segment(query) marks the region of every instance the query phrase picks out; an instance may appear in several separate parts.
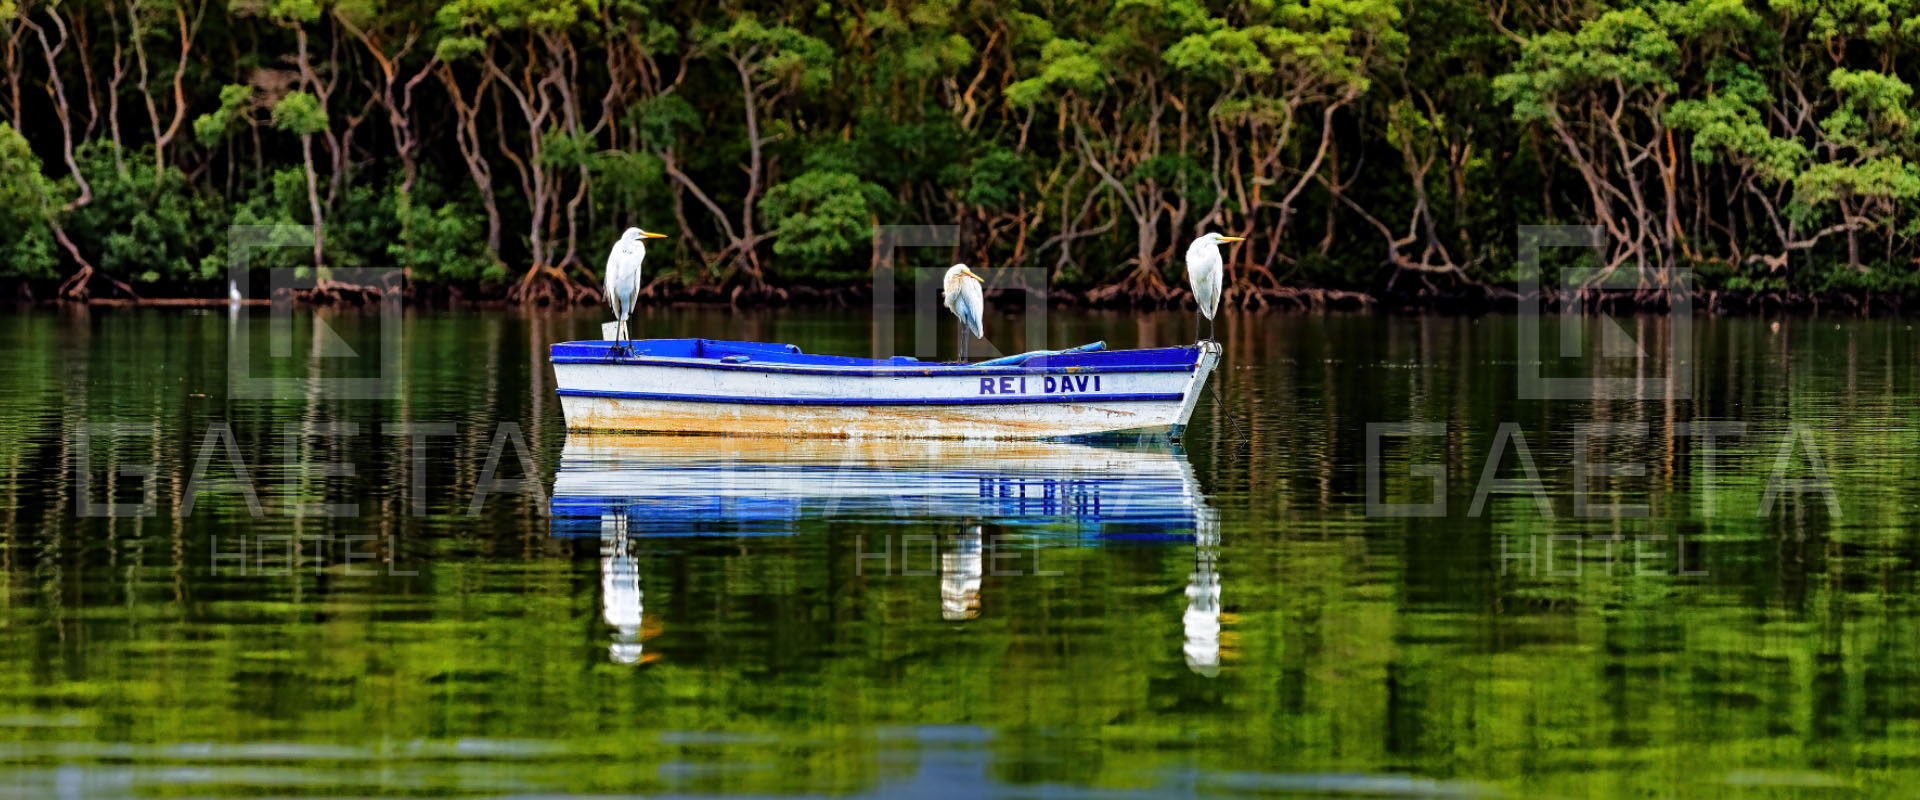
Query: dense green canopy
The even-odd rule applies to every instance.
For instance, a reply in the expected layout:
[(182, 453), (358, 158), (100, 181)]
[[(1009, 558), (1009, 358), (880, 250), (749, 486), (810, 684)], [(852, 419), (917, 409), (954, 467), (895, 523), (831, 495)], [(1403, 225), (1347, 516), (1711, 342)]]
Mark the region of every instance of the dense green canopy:
[(1252, 239), (1230, 254), (1231, 303), (1307, 285), (1389, 292), (1451, 291), (1511, 283), (1517, 224), (1601, 224), (1610, 238), (1604, 265), (1657, 281), (1659, 267), (1686, 266), (1711, 288), (1916, 290), (1920, 139), (1909, 50), (1920, 50), (1920, 3), (1913, 0), (1620, 0), (1543, 4), (1464, 0), (997, 2), (713, 4), (640, 0), (228, 0), (0, 0), (0, 278), (55, 281), (72, 295), (103, 291), (102, 274), (149, 293), (213, 293), (225, 264), (226, 224), (320, 224), (311, 254), (289, 248), (256, 264), (405, 267), (412, 280), (528, 299), (590, 299), (608, 245), (629, 224), (674, 234), (649, 259), (649, 273), (688, 285), (850, 285), (871, 269), (873, 225), (960, 224), (963, 242), (951, 257), (974, 265), (1044, 267), (1059, 285), (1110, 298), (1159, 299), (1179, 290), (1184, 242), (1208, 228)]

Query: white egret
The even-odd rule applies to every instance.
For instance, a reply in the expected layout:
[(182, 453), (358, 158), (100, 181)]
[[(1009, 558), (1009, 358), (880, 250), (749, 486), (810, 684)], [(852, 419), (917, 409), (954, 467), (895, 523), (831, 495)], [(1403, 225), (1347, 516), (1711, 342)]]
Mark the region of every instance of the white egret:
[(1212, 323), (1217, 310), (1223, 287), (1223, 260), (1219, 250), (1219, 243), (1244, 241), (1244, 237), (1223, 236), (1217, 233), (1206, 233), (1195, 239), (1188, 248), (1186, 257), (1187, 273), (1200, 313), (1208, 322), (1208, 334), (1205, 338), (1211, 340)]
[(612, 308), (617, 321), (617, 339), (623, 343), (629, 339), (628, 319), (635, 304), (641, 285), (642, 265), (645, 255), (644, 238), (666, 238), (664, 234), (646, 232), (636, 227), (629, 227), (614, 246), (607, 262), (605, 279), (606, 297)]
[(969, 331), (974, 338), (982, 338), (983, 291), (981, 287), (982, 279), (965, 264), (956, 264), (946, 273), (943, 283), (943, 298), (946, 306), (960, 321), (959, 342), (960, 360), (965, 362)]

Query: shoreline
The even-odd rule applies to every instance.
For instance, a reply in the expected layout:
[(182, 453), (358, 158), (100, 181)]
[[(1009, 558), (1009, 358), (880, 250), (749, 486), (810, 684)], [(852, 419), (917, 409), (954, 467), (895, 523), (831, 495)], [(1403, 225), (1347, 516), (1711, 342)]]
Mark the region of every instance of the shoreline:
[[(1302, 287), (1263, 292), (1222, 302), (1223, 307), (1241, 311), (1313, 312), (1336, 311), (1371, 311), (1395, 314), (1463, 314), (1516, 313), (1525, 305), (1537, 303), (1542, 310), (1557, 313), (1567, 300), (1550, 292), (1525, 295), (1506, 290), (1448, 295), (1373, 294), (1343, 290)], [(1695, 291), (1689, 300), (1693, 314), (1711, 316), (1762, 316), (1770, 314), (1870, 317), (1920, 315), (1920, 296), (1873, 292)], [(778, 293), (728, 294), (717, 288), (688, 291), (657, 291), (643, 294), (642, 301), (658, 306), (693, 308), (849, 308), (871, 302), (871, 292), (861, 287), (828, 288), (786, 287)], [(500, 295), (473, 296), (441, 289), (418, 292), (400, 291), (400, 302), (407, 308), (446, 309), (566, 309), (595, 306), (600, 303), (519, 303)], [(157, 297), (95, 297), (84, 300), (15, 298), (12, 306), (50, 308), (81, 306), (104, 308), (220, 308), (232, 304), (226, 297), (161, 296)], [(1057, 289), (1049, 294), (1048, 305), (1053, 308), (1158, 310), (1194, 308), (1189, 294), (1183, 290), (1164, 298), (1094, 297), (1098, 290), (1075, 292)], [(1664, 293), (1637, 291), (1587, 291), (1577, 301), (1584, 313), (1629, 314), (1665, 314), (1672, 306)], [(303, 307), (345, 309), (373, 306), (380, 295), (370, 292), (314, 298), (296, 294), (292, 301)], [(1018, 290), (989, 291), (987, 302), (998, 309), (1017, 310), (1025, 303)], [(250, 307), (270, 306), (272, 299), (248, 297), (238, 304)], [(912, 302), (912, 295), (902, 292), (898, 302)]]

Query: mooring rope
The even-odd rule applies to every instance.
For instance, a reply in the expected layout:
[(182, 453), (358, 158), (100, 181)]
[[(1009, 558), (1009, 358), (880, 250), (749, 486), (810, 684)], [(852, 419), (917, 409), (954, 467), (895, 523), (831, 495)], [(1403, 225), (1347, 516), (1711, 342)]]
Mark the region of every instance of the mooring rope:
[[(1223, 375), (1219, 381), (1209, 381), (1208, 387), (1215, 402), (1215, 410), (1214, 415), (1216, 419), (1225, 420), (1234, 437), (1228, 441), (1234, 443), (1246, 443), (1251, 440), (1230, 413), (1220, 391), (1218, 383), (1225, 380)], [(1216, 367), (1216, 372), (1220, 371)]]

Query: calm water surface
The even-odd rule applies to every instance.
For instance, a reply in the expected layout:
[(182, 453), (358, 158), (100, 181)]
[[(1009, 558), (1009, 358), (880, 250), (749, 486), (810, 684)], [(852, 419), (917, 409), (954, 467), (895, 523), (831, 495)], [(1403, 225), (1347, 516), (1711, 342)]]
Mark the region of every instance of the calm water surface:
[[(1688, 363), (1664, 357), (1672, 325), (1628, 321), (1652, 357), (1523, 362), (1513, 317), (1239, 316), (1223, 325), (1226, 358), (1184, 444), (874, 444), (566, 435), (544, 354), (550, 342), (592, 337), (602, 314), (409, 313), (394, 326), (371, 314), (300, 314), (278, 332), (262, 307), (245, 312), (121, 311), (7, 313), (0, 329), (0, 795), (24, 797), (619, 794), (1128, 796), (1132, 795), (1658, 797), (1912, 796), (1920, 770), (1920, 458), (1920, 343), (1906, 321), (1695, 320)], [(813, 352), (867, 354), (870, 334), (858, 312), (652, 311), (644, 334), (794, 342)], [(1186, 317), (1053, 311), (1050, 341), (1165, 346), (1192, 337)], [(1550, 375), (1620, 377), (1651, 400), (1523, 400), (1519, 374), (1534, 367)], [(1430, 423), (1432, 436), (1385, 436), (1374, 473), (1381, 504), (1369, 513), (1369, 424)], [(1022, 348), (1021, 321), (995, 318), (988, 334)], [(340, 398), (342, 379), (384, 379), (366, 399)], [(1589, 321), (1590, 351), (1622, 344)]]

